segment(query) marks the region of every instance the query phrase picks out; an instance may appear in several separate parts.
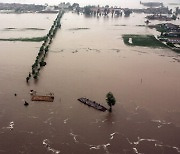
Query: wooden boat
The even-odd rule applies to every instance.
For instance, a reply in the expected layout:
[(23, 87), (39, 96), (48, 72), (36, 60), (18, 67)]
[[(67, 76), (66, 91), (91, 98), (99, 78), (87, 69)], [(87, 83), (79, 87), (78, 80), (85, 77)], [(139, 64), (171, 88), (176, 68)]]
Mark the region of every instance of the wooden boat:
[(88, 107), (92, 107), (100, 111), (103, 111), (104, 112), (108, 109), (96, 102), (83, 97), (81, 98), (80, 98), (77, 100), (84, 104), (90, 106)]

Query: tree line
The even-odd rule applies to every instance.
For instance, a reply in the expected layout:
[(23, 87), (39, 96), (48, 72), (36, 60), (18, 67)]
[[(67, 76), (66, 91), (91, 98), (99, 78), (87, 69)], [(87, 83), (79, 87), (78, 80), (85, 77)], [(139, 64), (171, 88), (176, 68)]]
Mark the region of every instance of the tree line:
[(38, 79), (39, 75), (39, 73), (42, 67), (46, 65), (45, 58), (46, 58), (49, 51), (49, 48), (56, 34), (58, 29), (61, 28), (61, 24), (60, 21), (64, 13), (63, 11), (59, 11), (59, 12), (50, 29), (47, 35), (45, 36), (44, 41), (39, 49), (39, 51), (34, 63), (32, 66), (32, 68), (31, 72), (29, 72), (28, 76), (26, 78), (26, 82), (30, 82), (29, 81), (31, 78)]

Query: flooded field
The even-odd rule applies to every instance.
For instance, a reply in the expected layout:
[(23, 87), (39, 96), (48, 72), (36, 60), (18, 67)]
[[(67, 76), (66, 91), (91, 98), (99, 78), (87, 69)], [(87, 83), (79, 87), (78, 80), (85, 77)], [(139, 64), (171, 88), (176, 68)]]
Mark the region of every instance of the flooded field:
[[(0, 153), (11, 153), (16, 154), (23, 153), (27, 154), (36, 153), (89, 154), (138, 154), (142, 153), (149, 154), (176, 154), (180, 153), (180, 81), (179, 83), (180, 75), (180, 54), (174, 52), (169, 49), (159, 49), (140, 47), (129, 47), (124, 44), (122, 38), (122, 34), (157, 34), (154, 30), (149, 29), (145, 26), (139, 26), (144, 24), (144, 14), (133, 14), (128, 18), (94, 17), (88, 18), (81, 15), (70, 13), (65, 13), (61, 21), (62, 27), (57, 33), (55, 38), (51, 44), (50, 51), (46, 60), (47, 64), (41, 71), (39, 79), (36, 83), (31, 79), (28, 85), (25, 79), (37, 55), (39, 48), (42, 43), (22, 42), (0, 42), (1, 49), (0, 54), (0, 141)], [(16, 15), (21, 19), (21, 23), (16, 23), (13, 13), (5, 16), (8, 22), (2, 24), (0, 28), (2, 32), (0, 38), (19, 37), (40, 37), (46, 35), (56, 15), (40, 14), (32, 14)], [(117, 100), (112, 113), (98, 111), (85, 105), (80, 103), (77, 99), (81, 97), (86, 97), (108, 107), (105, 100), (105, 96), (110, 90)], [(29, 92), (32, 89), (40, 93), (46, 93), (53, 92), (55, 97), (54, 102), (31, 102)], [(33, 28), (39, 28), (39, 30), (14, 31), (4, 31), (4, 28), (19, 28), (20, 29)], [(30, 106), (24, 107), (24, 99), (28, 102)], [(5, 18), (4, 15), (0, 15), (0, 19)], [(30, 23), (29, 17), (35, 21)], [(13, 96), (16, 92), (17, 96)]]

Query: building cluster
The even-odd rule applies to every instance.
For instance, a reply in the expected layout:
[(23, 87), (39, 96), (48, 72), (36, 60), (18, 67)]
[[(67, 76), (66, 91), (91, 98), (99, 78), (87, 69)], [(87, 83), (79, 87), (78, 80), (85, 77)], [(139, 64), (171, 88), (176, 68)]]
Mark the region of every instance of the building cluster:
[(138, 13), (153, 14), (172, 14), (172, 9), (170, 9), (167, 7), (162, 7), (154, 8), (150, 7), (150, 8), (136, 9), (132, 9), (133, 12)]
[(91, 6), (79, 7), (81, 6), (77, 3), (72, 4), (63, 2), (58, 5), (59, 9), (70, 10), (71, 10), (78, 13), (84, 13), (86, 15), (102, 16), (106, 16), (110, 14), (113, 16), (114, 15), (120, 16), (124, 14), (125, 16), (129, 16), (132, 11), (133, 10), (127, 9), (129, 8), (123, 9), (119, 7), (109, 7), (109, 5), (104, 6), (100, 7), (99, 5), (97, 6)]
[(180, 10), (179, 7), (176, 7), (176, 12), (175, 12), (177, 15), (180, 14)]
[(145, 17), (149, 20), (153, 20), (166, 21), (176, 20), (177, 18), (177, 16), (175, 14), (169, 15), (155, 14), (151, 15), (149, 15)]
[(180, 43), (180, 26), (178, 25), (177, 25), (170, 23), (166, 23), (162, 24), (158, 24), (157, 26), (157, 30), (161, 32), (161, 33), (160, 37), (159, 37), (161, 41), (164, 41), (168, 44), (172, 46), (176, 45), (176, 43), (179, 47)]
[(124, 16), (129, 16), (132, 12), (132, 10), (127, 8), (113, 7), (109, 7), (108, 5), (104, 7), (94, 6), (87, 6), (83, 8), (83, 13), (86, 15), (102, 16), (109, 16), (107, 15), (116, 16), (122, 16), (124, 13)]
[(174, 13), (173, 10), (168, 8), (169, 7), (165, 7), (163, 3), (159, 2), (141, 2), (140, 0), (140, 4), (141, 4), (146, 7), (148, 8), (140, 9), (133, 9), (133, 12), (140, 13), (155, 14), (173, 14), (173, 13), (177, 15), (180, 14), (180, 10), (179, 7), (176, 7), (176, 9)]

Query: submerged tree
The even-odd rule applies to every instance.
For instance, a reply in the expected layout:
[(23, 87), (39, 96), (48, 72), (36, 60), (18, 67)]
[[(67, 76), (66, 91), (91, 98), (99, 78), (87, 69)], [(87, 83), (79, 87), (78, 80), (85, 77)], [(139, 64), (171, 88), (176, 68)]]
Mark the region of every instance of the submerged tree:
[(106, 97), (106, 101), (109, 106), (110, 106), (109, 111), (110, 112), (112, 112), (112, 106), (115, 105), (116, 101), (116, 100), (112, 93), (110, 92), (108, 93), (107, 93)]
[(91, 15), (92, 13), (92, 9), (91, 11), (92, 6), (85, 6), (84, 9), (84, 14), (87, 15)]
[(29, 73), (26, 79), (26, 81), (27, 83), (32, 76), (34, 79), (38, 79), (39, 73), (41, 68), (46, 65), (46, 62), (44, 61), (47, 54), (49, 50), (49, 46), (52, 42), (52, 40), (56, 33), (58, 29), (59, 28), (61, 27), (60, 20), (63, 17), (61, 16), (65, 13), (63, 11), (59, 11), (59, 12), (50, 29), (48, 33), (44, 38), (44, 41), (41, 46), (38, 53), (38, 56), (37, 56), (35, 61), (33, 65), (32, 66), (32, 72)]

